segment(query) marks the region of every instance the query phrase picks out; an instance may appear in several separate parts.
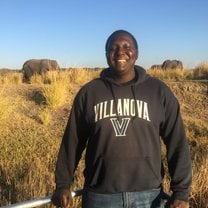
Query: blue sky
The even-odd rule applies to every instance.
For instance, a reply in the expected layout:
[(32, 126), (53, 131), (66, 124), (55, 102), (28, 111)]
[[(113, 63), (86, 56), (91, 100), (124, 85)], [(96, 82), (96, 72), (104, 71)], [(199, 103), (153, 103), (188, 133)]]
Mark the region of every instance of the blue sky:
[(200, 63), (208, 61), (208, 0), (101, 0), (0, 0), (0, 68), (5, 68), (20, 69), (25, 61), (32, 58), (45, 58), (56, 59), (61, 67), (107, 67), (104, 48), (107, 37), (114, 31), (118, 29), (124, 29), (129, 31), (136, 37), (139, 47), (139, 58), (136, 63), (147, 68), (154, 64), (160, 64), (166, 59), (180, 59), (186, 68), (193, 68)]

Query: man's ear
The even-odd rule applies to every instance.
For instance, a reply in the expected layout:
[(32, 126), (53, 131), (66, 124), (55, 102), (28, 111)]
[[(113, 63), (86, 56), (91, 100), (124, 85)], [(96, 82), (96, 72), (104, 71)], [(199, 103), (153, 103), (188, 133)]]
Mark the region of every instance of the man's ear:
[(139, 57), (139, 51), (137, 49), (136, 57), (136, 61)]
[(106, 50), (105, 57), (108, 58), (109, 54)]

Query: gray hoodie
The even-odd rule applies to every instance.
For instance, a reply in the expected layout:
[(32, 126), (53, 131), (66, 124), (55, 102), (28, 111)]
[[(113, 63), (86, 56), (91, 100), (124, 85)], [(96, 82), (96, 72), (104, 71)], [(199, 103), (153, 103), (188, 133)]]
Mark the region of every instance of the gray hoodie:
[(111, 78), (111, 69), (109, 68), (103, 70), (100, 78), (93, 80), (81, 88), (74, 101), (70, 116), (63, 138), (59, 153), (56, 169), (56, 182), (57, 188), (67, 188), (72, 184), (75, 170), (80, 159), (84, 149), (86, 148), (85, 161), (86, 166), (84, 171), (85, 183), (85, 188), (98, 193), (113, 193), (149, 190), (161, 187), (162, 180), (164, 176), (163, 166), (161, 156), (161, 137), (165, 144), (167, 149), (167, 158), (171, 182), (171, 187), (174, 198), (187, 200), (191, 183), (191, 163), (189, 151), (180, 112), (178, 101), (168, 87), (161, 81), (146, 74), (145, 69), (135, 65), (136, 79), (130, 82), (121, 85), (115, 84)]

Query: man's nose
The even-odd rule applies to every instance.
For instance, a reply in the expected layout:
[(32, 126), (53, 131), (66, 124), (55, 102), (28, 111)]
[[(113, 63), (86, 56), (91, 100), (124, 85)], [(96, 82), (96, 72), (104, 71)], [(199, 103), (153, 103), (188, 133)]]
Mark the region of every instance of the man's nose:
[(123, 54), (124, 54), (125, 50), (121, 47), (118, 47), (116, 52), (118, 55)]

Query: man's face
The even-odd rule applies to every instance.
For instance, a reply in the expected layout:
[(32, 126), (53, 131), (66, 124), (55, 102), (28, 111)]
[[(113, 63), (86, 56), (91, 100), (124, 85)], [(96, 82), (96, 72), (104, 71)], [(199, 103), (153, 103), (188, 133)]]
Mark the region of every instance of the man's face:
[(117, 74), (122, 75), (126, 74), (131, 71), (129, 70), (134, 70), (134, 65), (138, 57), (138, 51), (135, 47), (134, 41), (133, 41), (132, 37), (127, 34), (123, 33), (120, 33), (115, 36), (110, 40), (108, 45), (107, 47), (106, 56), (109, 67), (113, 69)]

